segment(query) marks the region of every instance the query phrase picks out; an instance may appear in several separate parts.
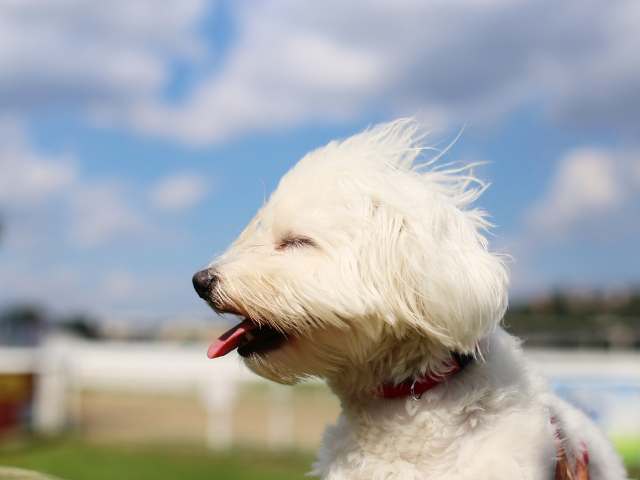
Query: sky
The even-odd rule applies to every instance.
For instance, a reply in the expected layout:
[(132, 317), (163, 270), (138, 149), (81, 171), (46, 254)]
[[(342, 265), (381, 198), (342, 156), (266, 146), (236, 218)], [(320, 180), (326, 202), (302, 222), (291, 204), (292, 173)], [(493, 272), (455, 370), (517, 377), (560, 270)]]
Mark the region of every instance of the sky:
[(90, 2), (80, 0), (6, 0), (0, 6), (0, 307), (22, 301), (36, 302), (56, 312), (88, 311), (103, 317), (180, 318), (208, 315), (191, 288), (191, 275), (225, 249), (257, 210), (279, 179), (305, 152), (379, 122), (415, 115), (431, 132), (426, 142), (441, 149), (457, 138), (444, 160), (488, 162), (476, 172), (493, 185), (477, 203), (490, 212), (495, 226), (490, 241), (494, 250), (511, 254), (512, 298), (539, 295), (557, 287), (614, 289), (640, 284), (640, 66), (640, 3), (635, 0), (604, 2), (589, 0), (416, 0), (348, 2), (157, 0)]

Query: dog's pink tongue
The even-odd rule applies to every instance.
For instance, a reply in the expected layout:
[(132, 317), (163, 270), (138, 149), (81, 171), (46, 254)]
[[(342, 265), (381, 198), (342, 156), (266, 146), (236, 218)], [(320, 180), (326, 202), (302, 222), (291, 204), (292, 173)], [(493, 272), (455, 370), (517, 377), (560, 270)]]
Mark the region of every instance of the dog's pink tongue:
[(208, 348), (207, 356), (211, 359), (223, 356), (237, 348), (245, 334), (254, 328), (256, 325), (247, 319), (225, 332), (213, 343)]

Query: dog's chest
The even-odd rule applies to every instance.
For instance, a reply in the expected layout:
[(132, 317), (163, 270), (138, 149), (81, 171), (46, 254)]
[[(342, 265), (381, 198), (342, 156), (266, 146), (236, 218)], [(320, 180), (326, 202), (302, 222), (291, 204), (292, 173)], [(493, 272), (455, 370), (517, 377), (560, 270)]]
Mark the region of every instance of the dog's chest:
[[(492, 469), (497, 469), (493, 478), (549, 478), (547, 470), (552, 465), (530, 455), (521, 445), (538, 445), (540, 454), (552, 459), (554, 454), (548, 431), (535, 425), (545, 425), (544, 421), (540, 421), (544, 412), (530, 411), (525, 415), (514, 413), (496, 417), (481, 411), (412, 411), (410, 403), (403, 407), (404, 413), (396, 412), (387, 416), (379, 416), (352, 418), (342, 415), (336, 425), (327, 429), (314, 471), (325, 480), (396, 479), (464, 480), (476, 478), (478, 469), (487, 472)], [(520, 476), (524, 472), (529, 472), (526, 477)]]
[(316, 472), (326, 479), (337, 480), (345, 478), (354, 479), (396, 478), (401, 479), (423, 478), (424, 471), (430, 472), (437, 478), (436, 473), (450, 471), (456, 461), (456, 441), (461, 430), (467, 430), (474, 420), (470, 418), (462, 419), (443, 412), (437, 415), (432, 413), (426, 415), (416, 411), (411, 411), (411, 403), (397, 411), (387, 412), (377, 412), (373, 416), (363, 415), (355, 418), (342, 415), (337, 424), (326, 430), (322, 447), (316, 467)]

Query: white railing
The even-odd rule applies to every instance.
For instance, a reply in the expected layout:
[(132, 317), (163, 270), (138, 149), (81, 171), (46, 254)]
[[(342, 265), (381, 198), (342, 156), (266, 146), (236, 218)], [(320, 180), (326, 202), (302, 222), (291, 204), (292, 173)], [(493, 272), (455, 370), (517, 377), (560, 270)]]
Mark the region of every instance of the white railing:
[[(265, 381), (250, 373), (234, 354), (212, 362), (206, 359), (206, 345), (194, 346), (153, 343), (86, 342), (67, 338), (51, 338), (41, 347), (33, 350), (0, 347), (0, 373), (37, 373), (36, 398), (34, 404), (34, 426), (42, 432), (53, 433), (61, 431), (69, 422), (68, 400), (73, 393), (85, 391), (132, 392), (158, 394), (196, 394), (207, 415), (206, 442), (212, 449), (230, 446), (234, 436), (231, 411), (240, 387), (249, 383), (263, 382), (270, 389), (269, 404), (264, 406), (267, 416), (268, 440), (271, 446), (292, 445), (293, 419), (289, 406), (291, 399), (288, 390)], [(527, 352), (532, 361), (560, 393), (587, 409), (609, 433), (620, 435), (640, 434), (640, 356), (639, 352), (567, 351), (536, 351)]]

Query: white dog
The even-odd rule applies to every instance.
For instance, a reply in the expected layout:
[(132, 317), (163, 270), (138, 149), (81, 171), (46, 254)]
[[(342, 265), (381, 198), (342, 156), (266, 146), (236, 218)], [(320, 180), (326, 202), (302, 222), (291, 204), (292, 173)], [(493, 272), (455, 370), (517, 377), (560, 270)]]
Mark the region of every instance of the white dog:
[(226, 253), (193, 278), (197, 292), (217, 311), (237, 314), (245, 318), (209, 348), (211, 359), (237, 349), (251, 371), (277, 382), (291, 384), (309, 377), (322, 377), (341, 400), (343, 411), (336, 425), (327, 429), (313, 473), (324, 479), (534, 480), (567, 479), (613, 480), (626, 478), (623, 466), (606, 439), (585, 416), (554, 396), (524, 362), (518, 341), (498, 327), (507, 306), (507, 274), (501, 257), (489, 251), (483, 233), (489, 226), (485, 213), (470, 206), (485, 188), (468, 167), (443, 169), (433, 161), (420, 164), (423, 136), (413, 120), (400, 120), (370, 129), (307, 154), (281, 181), (279, 187)]

